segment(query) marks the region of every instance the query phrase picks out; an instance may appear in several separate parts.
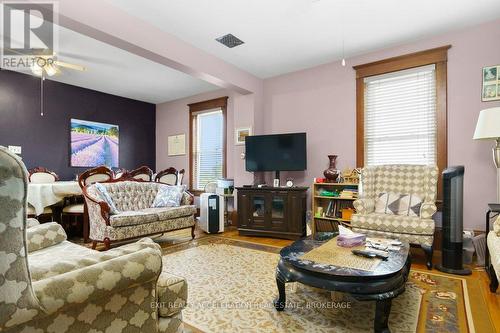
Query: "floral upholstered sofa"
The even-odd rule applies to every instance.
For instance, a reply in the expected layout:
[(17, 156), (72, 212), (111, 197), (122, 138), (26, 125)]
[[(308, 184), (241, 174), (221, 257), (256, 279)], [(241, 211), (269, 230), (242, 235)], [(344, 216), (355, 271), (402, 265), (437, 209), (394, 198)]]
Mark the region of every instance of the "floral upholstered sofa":
[(499, 215), (493, 224), (493, 230), (490, 230), (490, 222), (488, 219), (486, 226), (487, 237), (486, 260), (485, 262), (486, 270), (490, 277), (490, 291), (495, 293), (498, 287), (500, 278), (500, 217)]
[(40, 225), (35, 219), (27, 219), (27, 172), (19, 158), (0, 145), (0, 332), (78, 332), (178, 332), (182, 330), (181, 311), (187, 300), (187, 284), (183, 278), (162, 272), (161, 248), (149, 238), (101, 253), (66, 241), (66, 234), (60, 225), (53, 222)]
[(88, 210), (90, 229), (90, 237), (93, 241), (93, 248), (99, 242), (104, 242), (106, 249), (109, 249), (111, 242), (182, 229), (191, 228), (191, 235), (194, 239), (195, 219), (196, 208), (193, 204), (193, 196), (188, 192), (184, 190), (179, 207), (173, 207), (151, 208), (155, 200), (159, 188), (166, 185), (158, 183), (133, 180), (126, 180), (113, 180), (101, 183), (105, 188), (117, 210), (118, 214), (112, 214), (109, 206), (106, 202), (101, 200), (96, 184), (88, 185), (83, 188), (83, 192)]

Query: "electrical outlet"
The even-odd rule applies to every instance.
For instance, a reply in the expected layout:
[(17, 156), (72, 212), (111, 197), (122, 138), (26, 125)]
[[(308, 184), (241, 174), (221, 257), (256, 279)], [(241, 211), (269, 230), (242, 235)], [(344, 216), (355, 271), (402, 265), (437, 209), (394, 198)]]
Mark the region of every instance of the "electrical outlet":
[(13, 152), (12, 153), (20, 155), (22, 152), (22, 147), (20, 146), (13, 146), (9, 145), (8, 147), (9, 151)]

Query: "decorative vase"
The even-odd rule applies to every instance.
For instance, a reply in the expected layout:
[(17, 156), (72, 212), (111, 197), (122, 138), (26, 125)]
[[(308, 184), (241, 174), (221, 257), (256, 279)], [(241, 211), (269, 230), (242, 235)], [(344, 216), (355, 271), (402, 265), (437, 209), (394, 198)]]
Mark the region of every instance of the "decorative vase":
[(328, 182), (332, 183), (336, 182), (339, 175), (339, 170), (336, 169), (336, 160), (338, 156), (336, 155), (328, 155), (329, 161), (329, 168), (324, 171), (324, 175)]

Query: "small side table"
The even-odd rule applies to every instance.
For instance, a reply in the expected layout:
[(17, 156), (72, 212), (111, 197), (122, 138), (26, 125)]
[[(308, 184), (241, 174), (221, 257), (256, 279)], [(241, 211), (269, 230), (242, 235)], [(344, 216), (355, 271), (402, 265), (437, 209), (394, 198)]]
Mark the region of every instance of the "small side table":
[[(496, 274), (492, 265), (490, 262), (489, 249), (486, 243), (485, 260), (485, 269), (488, 274), (490, 278), (490, 292), (496, 292), (497, 288), (498, 288), (499, 284)], [(500, 204), (488, 204), (489, 209), (486, 214), (486, 233), (485, 235), (487, 243), (487, 238), (490, 231), (490, 220), (496, 217), (500, 214)]]

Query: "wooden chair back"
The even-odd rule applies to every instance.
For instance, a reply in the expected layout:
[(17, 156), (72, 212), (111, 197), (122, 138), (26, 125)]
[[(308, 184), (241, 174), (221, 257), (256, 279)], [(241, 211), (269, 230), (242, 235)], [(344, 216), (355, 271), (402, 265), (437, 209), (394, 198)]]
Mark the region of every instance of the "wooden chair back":
[(28, 175), (29, 182), (34, 183), (51, 183), (55, 182), (59, 180), (59, 178), (56, 173), (47, 169), (43, 167), (36, 167), (30, 170), (29, 171), (29, 177)]
[(173, 166), (169, 168), (161, 171), (157, 173), (157, 174), (154, 181), (170, 185), (177, 185), (178, 181), (178, 175), (177, 171)]
[(150, 182), (151, 180), (152, 182), (153, 172), (149, 167), (145, 166), (141, 166), (141, 167), (131, 171), (128, 173), (128, 177), (137, 180), (146, 181)]
[(103, 182), (111, 180), (115, 177), (112, 170), (105, 166), (100, 166), (95, 168), (90, 169), (81, 174), (78, 179), (79, 185), (82, 189), (87, 185), (92, 184), (98, 182)]

